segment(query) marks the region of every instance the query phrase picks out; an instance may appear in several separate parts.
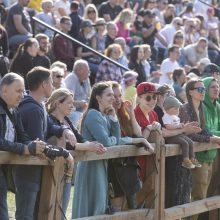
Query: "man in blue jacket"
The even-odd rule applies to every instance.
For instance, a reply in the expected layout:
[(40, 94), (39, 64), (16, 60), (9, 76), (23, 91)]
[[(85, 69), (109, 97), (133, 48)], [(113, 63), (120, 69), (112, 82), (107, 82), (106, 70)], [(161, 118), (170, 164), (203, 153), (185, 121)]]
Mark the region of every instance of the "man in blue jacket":
[[(50, 70), (43, 67), (34, 67), (27, 75), (27, 80), (28, 86), (30, 91), (28, 96), (24, 97), (24, 98), (19, 107), (19, 110), (24, 128), (32, 140), (36, 140), (39, 139), (43, 141), (47, 139), (47, 137), (54, 135), (58, 137), (62, 137), (73, 146), (76, 144), (76, 139), (73, 133), (65, 126), (58, 126), (53, 124), (48, 118), (47, 113), (45, 109), (44, 102), (47, 98), (49, 98), (53, 90), (51, 74)], [(16, 196), (16, 220), (32, 220), (37, 218), (37, 198), (40, 187), (42, 170), (42, 166), (32, 166), (34, 165), (24, 166), (20, 165), (16, 167), (15, 174)], [(63, 156), (72, 163), (72, 156), (69, 154)], [(62, 147), (60, 150), (63, 151)]]

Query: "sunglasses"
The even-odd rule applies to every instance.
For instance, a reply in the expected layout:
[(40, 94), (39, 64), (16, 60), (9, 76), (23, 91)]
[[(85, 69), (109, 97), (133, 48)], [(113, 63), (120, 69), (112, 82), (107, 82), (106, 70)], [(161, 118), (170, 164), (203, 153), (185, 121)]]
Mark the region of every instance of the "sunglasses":
[(202, 87), (197, 87), (192, 90), (197, 90), (197, 92), (202, 94), (206, 92), (206, 88)]
[(95, 13), (95, 10), (91, 10), (87, 12), (89, 13), (87, 14)]
[(182, 24), (181, 23), (177, 23), (178, 26), (182, 26)]
[(59, 78), (63, 78), (65, 76), (61, 75), (57, 75), (54, 77)]
[(149, 95), (148, 94), (145, 98), (146, 101), (149, 102), (153, 99), (154, 101), (157, 100), (157, 95), (155, 94), (151, 96)]
[(183, 38), (183, 36), (181, 35), (176, 35), (175, 38)]

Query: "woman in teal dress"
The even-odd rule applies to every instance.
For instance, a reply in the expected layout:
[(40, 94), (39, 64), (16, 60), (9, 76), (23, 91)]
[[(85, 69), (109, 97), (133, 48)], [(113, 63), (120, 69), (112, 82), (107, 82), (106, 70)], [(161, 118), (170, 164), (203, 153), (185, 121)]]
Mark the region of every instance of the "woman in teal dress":
[[(90, 216), (105, 214), (106, 210), (108, 207), (108, 188), (107, 165), (107, 160), (97, 160), (95, 161), (85, 161), (79, 162), (77, 167), (74, 191), (73, 205), (72, 212), (72, 219)], [(119, 144), (120, 132), (120, 128), (118, 120), (112, 105), (114, 100), (114, 94), (110, 84), (103, 82), (101, 82), (94, 85), (92, 90), (91, 97), (89, 103), (88, 110), (85, 115), (82, 124), (82, 134), (85, 139), (89, 141), (97, 141), (107, 147)]]

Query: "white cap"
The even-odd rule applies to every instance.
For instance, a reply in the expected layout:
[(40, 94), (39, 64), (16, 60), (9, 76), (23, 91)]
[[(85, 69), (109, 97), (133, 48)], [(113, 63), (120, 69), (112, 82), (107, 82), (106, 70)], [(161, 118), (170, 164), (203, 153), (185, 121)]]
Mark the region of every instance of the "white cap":
[(209, 58), (202, 58), (199, 62), (200, 64), (204, 64), (206, 66), (210, 64), (211, 62)]

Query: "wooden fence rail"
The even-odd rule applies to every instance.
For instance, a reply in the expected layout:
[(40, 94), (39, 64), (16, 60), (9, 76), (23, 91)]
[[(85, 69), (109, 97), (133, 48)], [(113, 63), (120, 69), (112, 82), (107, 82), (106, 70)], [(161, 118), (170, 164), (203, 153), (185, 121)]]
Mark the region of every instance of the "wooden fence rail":
[[(158, 133), (152, 140), (154, 143), (156, 158), (156, 171), (153, 176), (155, 185), (154, 186), (155, 200), (153, 209), (141, 209), (115, 213), (112, 215), (104, 215), (81, 218), (79, 220), (136, 220), (140, 220), (144, 219), (151, 220), (173, 220), (182, 218), (207, 211), (219, 209), (220, 207), (220, 196), (216, 196), (182, 205), (177, 206), (166, 209), (164, 208), (165, 194), (165, 158), (167, 157), (181, 154), (181, 150), (179, 146), (174, 144), (164, 145)], [(64, 161), (61, 157), (55, 161), (51, 161), (46, 158), (43, 158), (35, 156), (20, 156), (7, 152), (0, 152), (0, 164), (10, 164), (43, 165), (43, 175), (41, 195), (39, 214), (38, 220), (60, 220), (61, 214), (60, 208), (63, 184), (62, 180), (64, 169)], [(103, 155), (99, 155), (89, 152), (83, 152), (75, 151), (71, 152), (76, 161), (81, 161), (98, 160), (132, 156), (147, 155), (151, 154), (144, 149), (131, 145), (122, 145), (118, 146), (109, 147), (107, 152)], [(199, 143), (194, 142), (194, 152), (220, 148), (220, 145), (215, 144)], [(58, 145), (62, 147), (62, 144)]]

